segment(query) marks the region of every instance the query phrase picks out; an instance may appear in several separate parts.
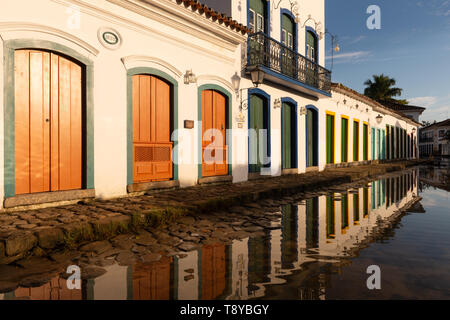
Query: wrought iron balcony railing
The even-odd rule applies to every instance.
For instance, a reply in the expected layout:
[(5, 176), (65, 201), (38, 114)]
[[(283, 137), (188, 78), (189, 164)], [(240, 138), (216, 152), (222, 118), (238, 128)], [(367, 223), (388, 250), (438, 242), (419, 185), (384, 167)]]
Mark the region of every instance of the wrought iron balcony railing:
[(259, 32), (249, 36), (248, 40), (247, 55), (247, 68), (259, 66), (263, 66), (271, 70), (314, 88), (330, 93), (331, 89), (331, 71), (327, 70), (311, 60), (305, 57), (263, 33)]
[(434, 138), (432, 137), (420, 137), (419, 140), (420, 143), (425, 143), (434, 142)]

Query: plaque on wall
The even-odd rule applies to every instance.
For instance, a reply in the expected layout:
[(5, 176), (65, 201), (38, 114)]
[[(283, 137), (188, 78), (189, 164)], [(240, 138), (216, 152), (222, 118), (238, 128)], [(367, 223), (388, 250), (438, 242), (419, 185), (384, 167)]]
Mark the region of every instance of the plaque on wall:
[(111, 28), (100, 28), (98, 32), (98, 38), (101, 44), (106, 48), (112, 50), (116, 50), (121, 47), (122, 43), (122, 38), (119, 33), (115, 30)]

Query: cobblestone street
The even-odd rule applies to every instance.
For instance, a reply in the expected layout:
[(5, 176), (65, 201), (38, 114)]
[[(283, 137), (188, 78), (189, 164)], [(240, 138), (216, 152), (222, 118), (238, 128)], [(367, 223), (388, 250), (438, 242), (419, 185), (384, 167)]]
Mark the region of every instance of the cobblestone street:
[[(148, 246), (152, 254), (144, 259), (155, 259), (161, 253), (172, 254), (193, 249), (196, 245), (219, 241), (227, 242), (232, 239), (244, 237), (250, 233), (261, 231), (263, 227), (270, 227), (271, 221), (277, 219), (281, 197), (285, 201), (293, 200), (288, 197), (294, 195), (296, 200), (306, 198), (320, 192), (333, 191), (332, 185), (343, 185), (363, 181), (367, 178), (403, 169), (415, 162), (398, 162), (396, 163), (335, 169), (298, 175), (289, 175), (234, 184), (200, 186), (152, 193), (140, 196), (105, 201), (95, 200), (67, 206), (0, 214), (0, 264), (10, 264), (31, 255), (36, 256), (45, 256), (51, 254), (54, 250), (68, 248), (73, 249), (79, 248), (81, 252), (111, 253), (111, 249), (131, 249), (133, 245)], [(118, 258), (119, 260), (132, 258), (125, 254)], [(273, 207), (273, 212), (267, 211), (268, 207)], [(128, 235), (141, 234), (138, 238)]]

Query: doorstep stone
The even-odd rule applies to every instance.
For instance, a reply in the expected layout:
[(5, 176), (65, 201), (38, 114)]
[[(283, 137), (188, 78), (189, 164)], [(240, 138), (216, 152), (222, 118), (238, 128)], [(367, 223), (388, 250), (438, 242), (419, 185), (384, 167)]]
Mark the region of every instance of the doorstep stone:
[(177, 188), (180, 186), (179, 181), (171, 180), (169, 181), (160, 181), (156, 182), (140, 183), (132, 184), (127, 186), (127, 189), (128, 193), (132, 193), (139, 192), (154, 190), (164, 189)]
[(47, 203), (67, 201), (76, 200), (80, 200), (90, 198), (95, 198), (95, 189), (88, 189), (86, 190), (76, 190), (66, 191), (50, 192), (30, 194), (18, 195), (4, 200), (4, 208), (13, 208), (23, 206), (42, 204)]
[(201, 185), (219, 183), (231, 183), (233, 179), (234, 178), (230, 175), (226, 175), (228, 176), (220, 176), (208, 177), (200, 178), (197, 182)]

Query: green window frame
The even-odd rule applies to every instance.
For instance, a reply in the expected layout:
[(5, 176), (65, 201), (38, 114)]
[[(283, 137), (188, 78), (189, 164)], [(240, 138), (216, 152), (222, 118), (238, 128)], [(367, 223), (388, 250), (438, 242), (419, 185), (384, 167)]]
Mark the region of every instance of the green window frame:
[(353, 160), (354, 162), (358, 162), (359, 160), (359, 120), (354, 120), (353, 123)]
[(326, 115), (326, 156), (327, 164), (333, 164), (335, 160), (334, 152), (335, 144), (335, 115), (329, 112)]
[(349, 121), (348, 117), (344, 116), (341, 116), (341, 162), (344, 163), (348, 162), (349, 144), (349, 129), (348, 125)]

